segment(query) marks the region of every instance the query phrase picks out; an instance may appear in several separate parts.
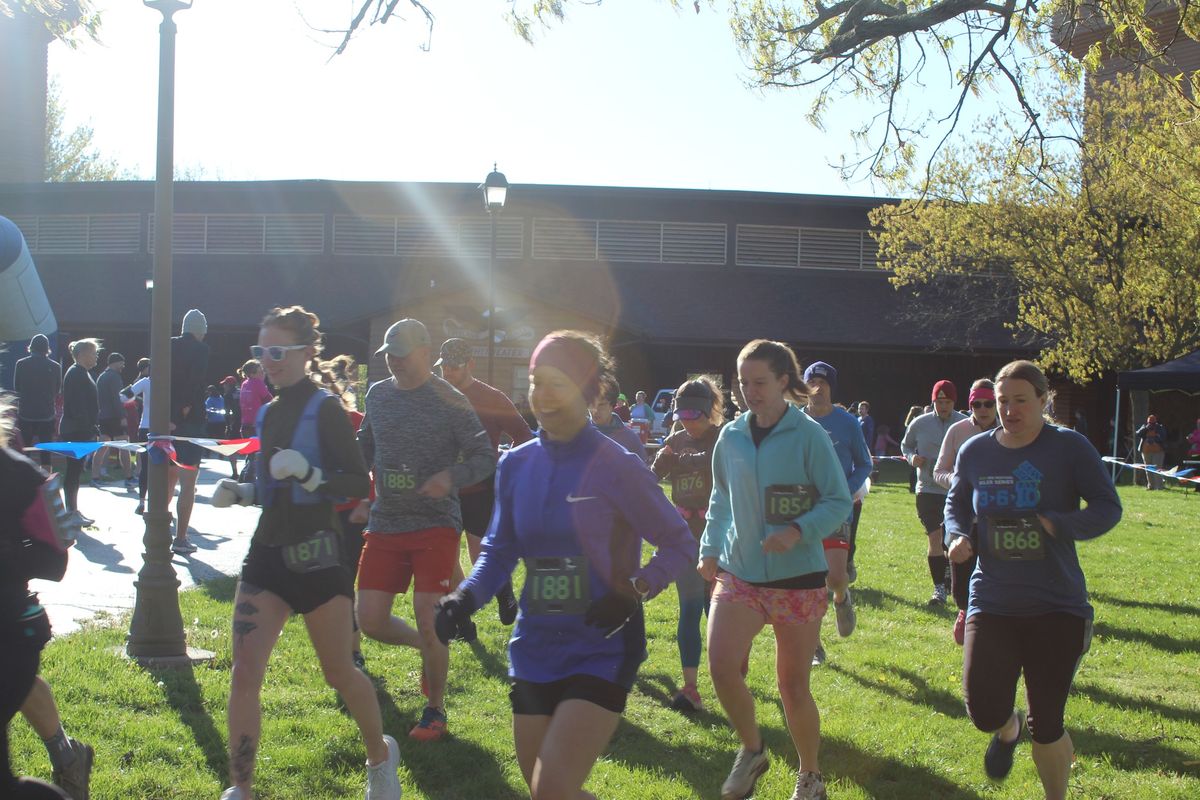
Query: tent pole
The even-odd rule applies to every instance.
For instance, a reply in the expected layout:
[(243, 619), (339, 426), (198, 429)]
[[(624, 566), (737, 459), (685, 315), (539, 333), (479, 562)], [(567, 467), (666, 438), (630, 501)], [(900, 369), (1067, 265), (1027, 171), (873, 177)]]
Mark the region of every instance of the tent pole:
[[(1117, 459), (1118, 453), (1119, 429), (1121, 398), (1121, 393), (1119, 383), (1116, 390), (1116, 400), (1113, 426), (1112, 449), (1112, 457)], [(1118, 465), (1114, 462), (1111, 466), (1112, 478), (1115, 484), (1118, 469)]]

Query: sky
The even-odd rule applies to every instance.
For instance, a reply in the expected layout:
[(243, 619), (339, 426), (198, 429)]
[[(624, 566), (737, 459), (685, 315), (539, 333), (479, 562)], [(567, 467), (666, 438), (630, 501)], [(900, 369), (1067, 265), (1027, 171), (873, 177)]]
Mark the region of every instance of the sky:
[[(874, 110), (858, 100), (838, 106), (822, 132), (804, 120), (811, 96), (804, 90), (754, 90), (724, 13), (701, 4), (701, 14), (652, 0), (605, 0), (600, 7), (572, 4), (567, 21), (539, 33), (533, 47), (516, 36), (503, 18), (507, 0), (427, 0), (437, 15), (428, 52), (423, 20), (401, 0), (405, 18), (363, 29), (344, 54), (331, 58), (338, 37), (318, 32), (348, 21), (352, 4), (338, 0), (195, 0), (193, 8), (177, 13), (176, 112), (176, 166), (194, 177), (229, 180), (302, 179), (481, 182), (495, 162), (511, 183), (662, 187), (875, 196), (885, 192), (866, 180), (845, 184), (831, 165), (854, 155), (848, 127)], [(143, 179), (154, 177), (159, 13), (133, 0), (97, 0), (102, 19), (100, 42), (50, 46), (49, 73), (58, 83), (68, 125), (89, 124), (100, 152)]]

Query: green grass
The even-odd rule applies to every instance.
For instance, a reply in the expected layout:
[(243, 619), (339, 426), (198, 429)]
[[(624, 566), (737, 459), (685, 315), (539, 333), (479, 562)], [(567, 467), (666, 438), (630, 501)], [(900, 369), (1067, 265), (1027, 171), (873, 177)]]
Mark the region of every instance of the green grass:
[[(813, 674), (813, 690), (822, 714), (821, 762), (834, 798), (932, 799), (1041, 797), (1027, 742), (1019, 748), (1016, 766), (1005, 784), (990, 783), (980, 765), (987, 738), (972, 727), (961, 703), (961, 651), (949, 637), (953, 611), (925, 607), (929, 589), (923, 542), (907, 486), (877, 485), (866, 504), (859, 535), (858, 631), (842, 641), (827, 620), (823, 638), (830, 660)], [(1097, 611), (1096, 635), (1067, 707), (1067, 725), (1078, 749), (1071, 796), (1081, 798), (1200, 798), (1200, 596), (1195, 535), (1200, 495), (1122, 488), (1126, 517), (1114, 532), (1079, 547)], [(69, 732), (97, 747), (94, 798), (216, 798), (226, 783), (225, 708), (229, 682), (232, 580), (220, 580), (181, 597), (189, 643), (215, 651), (216, 660), (193, 671), (146, 672), (113, 652), (123, 641), (127, 619), (56, 640), (45, 650), (43, 672), (54, 688)], [(516, 798), (527, 796), (513, 754), (505, 676), (507, 631), (489, 608), (478, 614), (480, 643), (453, 647), (449, 700), (451, 740), (417, 745), (403, 736), (422, 710), (417, 653), (367, 642), (368, 667), (379, 688), (386, 729), (401, 741), (406, 798)], [(716, 798), (737, 745), (702, 671), (701, 690), (711, 710), (690, 720), (663, 707), (677, 685), (673, 591), (648, 605), (649, 653), (623, 721), (587, 786), (601, 798)], [(259, 797), (285, 800), (361, 797), (364, 755), (355, 727), (322, 677), (300, 621), (288, 623), (271, 663), (264, 692), (264, 733), (258, 768)], [(796, 764), (773, 683), (773, 640), (766, 632), (756, 641), (749, 679), (773, 762), (758, 791), (760, 798), (789, 798)], [(45, 750), (22, 719), (9, 726), (16, 772), (48, 778)]]

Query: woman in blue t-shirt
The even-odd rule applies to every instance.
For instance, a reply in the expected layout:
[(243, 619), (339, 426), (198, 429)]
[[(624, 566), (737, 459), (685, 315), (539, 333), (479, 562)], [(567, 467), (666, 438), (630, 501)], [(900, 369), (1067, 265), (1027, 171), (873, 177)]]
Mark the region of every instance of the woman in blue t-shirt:
[[(1095, 448), (1077, 432), (1046, 423), (1043, 413), (1048, 401), (1048, 381), (1040, 369), (1029, 361), (1014, 361), (1002, 368), (994, 380), (1000, 427), (972, 437), (959, 450), (946, 503), (945, 520), (951, 562), (963, 563), (976, 553), (971, 537), (972, 523), (978, 523), (978, 562), (972, 577), (965, 630), (963, 687), (968, 714), (978, 729), (993, 734), (984, 758), (985, 772), (995, 780), (1007, 777), (1013, 762), (1013, 754), (1027, 723), (1033, 741), (1032, 752), (1047, 800), (1065, 799), (1074, 751), (1064, 727), (1065, 704), (1077, 666), (1090, 643), (1093, 614), (1074, 542), (1097, 537), (1114, 527), (1122, 516), (1119, 498)], [(1029, 715), (1013, 709), (1017, 681), (1024, 674)]]

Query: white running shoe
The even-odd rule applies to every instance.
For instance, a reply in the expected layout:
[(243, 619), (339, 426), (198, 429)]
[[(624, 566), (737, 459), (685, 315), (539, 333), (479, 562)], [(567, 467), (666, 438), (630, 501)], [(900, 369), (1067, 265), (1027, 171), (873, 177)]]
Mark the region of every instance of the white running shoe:
[(247, 796), (245, 792), (239, 787), (228, 787), (221, 795), (219, 800), (246, 800)]
[(794, 793), (791, 800), (829, 800), (822, 776), (816, 772), (804, 771), (798, 774)]
[(769, 759), (764, 744), (758, 752), (752, 752), (743, 747), (739, 748), (734, 764), (729, 775), (722, 786), (721, 795), (722, 800), (743, 800), (753, 794), (756, 783), (760, 776), (766, 772), (769, 766)]
[(402, 789), (397, 772), (400, 761), (400, 754), (397, 742), (394, 738), (388, 735), (382, 736), (388, 748), (388, 757), (386, 761), (374, 767), (368, 766), (365, 800), (401, 800)]

